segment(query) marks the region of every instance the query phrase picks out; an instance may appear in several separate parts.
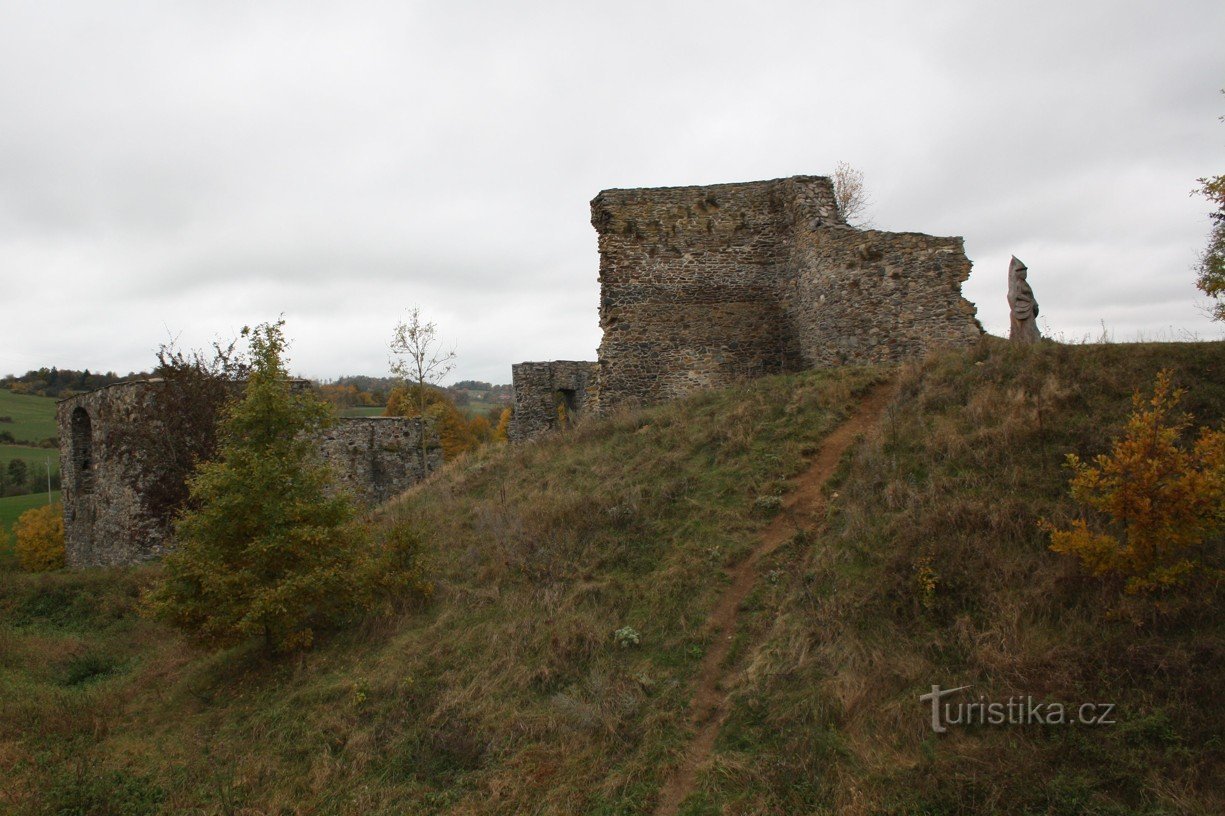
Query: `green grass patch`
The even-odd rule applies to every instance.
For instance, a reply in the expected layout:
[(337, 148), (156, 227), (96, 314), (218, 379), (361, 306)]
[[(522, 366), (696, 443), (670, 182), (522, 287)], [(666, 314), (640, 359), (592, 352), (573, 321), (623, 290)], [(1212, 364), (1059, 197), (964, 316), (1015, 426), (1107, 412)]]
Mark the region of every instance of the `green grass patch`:
[(59, 449), (0, 444), (0, 467), (7, 468), (9, 463), (16, 458), (26, 461), (30, 473), (34, 473), (44, 477), (49, 467), (51, 475), (59, 474)]
[(342, 417), (365, 417), (382, 416), (386, 410), (384, 406), (355, 406), (346, 408), (340, 410), (338, 414)]
[(10, 431), (16, 440), (36, 442), (57, 435), (56, 420), (56, 399), (47, 397), (21, 394), (16, 394), (6, 389), (0, 389), (0, 417), (10, 417), (12, 422), (0, 422), (0, 431)]

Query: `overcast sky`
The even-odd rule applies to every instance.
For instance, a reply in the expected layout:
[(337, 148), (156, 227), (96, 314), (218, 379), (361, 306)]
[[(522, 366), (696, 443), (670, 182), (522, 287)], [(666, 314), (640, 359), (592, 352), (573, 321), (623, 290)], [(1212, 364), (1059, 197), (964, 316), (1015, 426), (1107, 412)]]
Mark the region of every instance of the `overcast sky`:
[(47, 365), (123, 372), (148, 368), (155, 348), (172, 335), (191, 347), (285, 313), (294, 371), (313, 377), (387, 373), (387, 342), (398, 318), (418, 304), (459, 352), (454, 378), (509, 382), (512, 361), (595, 358), (598, 329), (598, 253), (587, 202), (603, 188), (702, 184), (830, 173), (840, 159), (864, 170), (878, 228), (963, 236), (975, 270), (964, 290), (989, 332), (1007, 333), (1006, 270), (1011, 253), (1027, 262), (1047, 333), (1072, 341), (1102, 334), (1102, 322), (1116, 339), (1220, 339), (1193, 284), (1195, 255), (1207, 244), (1209, 205), (1189, 195), (1197, 177), (1225, 172), (1225, 2), (814, 2), (299, 2), (0, 2), (0, 373)]

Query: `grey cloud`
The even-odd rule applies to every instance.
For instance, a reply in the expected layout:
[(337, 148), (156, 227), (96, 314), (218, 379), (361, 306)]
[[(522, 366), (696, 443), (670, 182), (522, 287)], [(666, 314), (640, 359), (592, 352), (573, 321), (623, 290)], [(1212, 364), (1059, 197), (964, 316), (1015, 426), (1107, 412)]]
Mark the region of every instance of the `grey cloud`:
[(1109, 324), (1120, 339), (1166, 332), (1221, 336), (1197, 308), (1190, 266), (1207, 233), (1206, 204), (1186, 196), (1197, 176), (1220, 172), (1222, 59), (1218, 45), (1225, 7), (1203, 2), (1049, 3), (1008, 6), (973, 3), (630, 3), (400, 4), (6, 3), (0, 23), (0, 276), (19, 302), (55, 304), (54, 315), (0, 304), (0, 371), (42, 364), (124, 369), (145, 367), (168, 328), (195, 345), (285, 312), (299, 371), (318, 376), (385, 370), (385, 341), (399, 313), (420, 303), (458, 345), (461, 377), (503, 380), (521, 359), (591, 358), (597, 344), (597, 249), (586, 206), (600, 188), (730, 181), (827, 172), (842, 158), (866, 170), (879, 227), (963, 235), (976, 268), (965, 289), (991, 331), (1007, 331), (1002, 278), (1011, 252), (1026, 259), (1051, 329), (1075, 338)]

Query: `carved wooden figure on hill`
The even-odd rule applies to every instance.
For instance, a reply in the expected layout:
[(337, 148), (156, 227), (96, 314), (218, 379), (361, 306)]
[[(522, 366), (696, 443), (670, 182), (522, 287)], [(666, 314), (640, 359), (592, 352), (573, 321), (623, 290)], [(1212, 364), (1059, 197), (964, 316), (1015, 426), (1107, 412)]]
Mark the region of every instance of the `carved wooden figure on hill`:
[(1027, 281), (1027, 266), (1013, 255), (1010, 263), (1008, 283), (1008, 300), (1010, 308), (1010, 338), (1013, 342), (1032, 343), (1040, 340), (1041, 336), (1036, 324), (1036, 320), (1039, 314), (1039, 307), (1032, 289)]

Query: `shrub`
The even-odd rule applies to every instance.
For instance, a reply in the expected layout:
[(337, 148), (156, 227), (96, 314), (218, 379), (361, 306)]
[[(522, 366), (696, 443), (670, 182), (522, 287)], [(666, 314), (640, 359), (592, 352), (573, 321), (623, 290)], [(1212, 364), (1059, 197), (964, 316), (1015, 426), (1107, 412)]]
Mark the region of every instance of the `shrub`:
[(1125, 592), (1137, 594), (1181, 585), (1202, 566), (1201, 544), (1225, 523), (1225, 432), (1202, 427), (1192, 445), (1180, 443), (1191, 424), (1191, 417), (1175, 411), (1185, 392), (1172, 386), (1169, 370), (1157, 375), (1152, 397), (1146, 399), (1138, 390), (1133, 396), (1133, 412), (1121, 437), (1114, 442), (1110, 455), (1098, 455), (1090, 465), (1069, 453), (1066, 466), (1074, 473), (1070, 483), (1073, 499), (1095, 512), (1096, 525), (1083, 518), (1074, 521), (1070, 529), (1062, 530), (1045, 521), (1042, 526), (1051, 533), (1051, 550), (1076, 557), (1096, 576), (1112, 575), (1125, 580)]
[(330, 418), (330, 407), (307, 391), (293, 388), (282, 360), (286, 343), (281, 322), (243, 331), (251, 337), (251, 369), (243, 398), (226, 409), (219, 433), (219, 459), (201, 465), (190, 484), (189, 509), (175, 526), (180, 546), (166, 558), (165, 580), (148, 596), (149, 610), (205, 644), (221, 646), (259, 635), (269, 650), (289, 651), (310, 646), (316, 630), (337, 624), (362, 605), (357, 589), (364, 539), (352, 523), (354, 508), (345, 496), (335, 494), (332, 471), (319, 457), (311, 439)]
[(640, 634), (634, 629), (628, 626), (624, 626), (614, 632), (614, 639), (618, 646), (622, 648), (628, 648), (632, 646), (638, 646), (641, 641)]
[(64, 540), (64, 525), (62, 507), (59, 503), (31, 509), (23, 513), (14, 524), (15, 552), (19, 562), (24, 569), (37, 572), (58, 569), (64, 566), (65, 551)]

